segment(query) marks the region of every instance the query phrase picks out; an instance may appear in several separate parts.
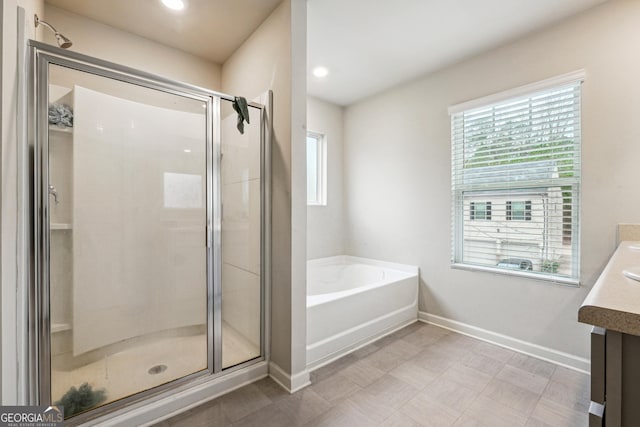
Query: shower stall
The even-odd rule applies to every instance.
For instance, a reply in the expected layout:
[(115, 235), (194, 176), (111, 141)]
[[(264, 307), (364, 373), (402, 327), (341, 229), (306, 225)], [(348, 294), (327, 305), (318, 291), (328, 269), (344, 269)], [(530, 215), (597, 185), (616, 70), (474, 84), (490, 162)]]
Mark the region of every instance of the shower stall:
[(271, 93), (248, 103), (249, 117), (242, 134), (237, 127), (238, 117), (233, 107), (238, 98), (171, 80), (29, 40), (29, 116), (31, 232), (30, 338), (29, 342), (31, 393), (38, 405), (63, 405), (68, 423), (75, 424), (191, 384), (215, 379), (267, 359), (268, 327), (269, 168), (271, 124)]

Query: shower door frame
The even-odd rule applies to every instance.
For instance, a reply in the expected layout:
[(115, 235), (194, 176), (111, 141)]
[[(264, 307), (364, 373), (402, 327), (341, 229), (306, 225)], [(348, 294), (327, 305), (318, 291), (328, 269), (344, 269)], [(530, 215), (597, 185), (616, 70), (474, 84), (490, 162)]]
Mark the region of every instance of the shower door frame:
[(51, 371), (50, 262), (49, 165), (49, 138), (48, 107), (49, 65), (55, 65), (206, 103), (206, 206), (207, 368), (172, 381), (95, 408), (66, 420), (64, 425), (76, 425), (142, 401), (156, 401), (171, 391), (182, 390), (207, 382), (263, 361), (268, 361), (270, 272), (269, 242), (271, 237), (270, 198), (271, 175), (270, 170), (273, 96), (271, 91), (266, 93), (264, 105), (253, 102), (248, 102), (249, 108), (260, 109), (260, 202), (261, 225), (260, 258), (261, 262), (260, 293), (260, 356), (226, 369), (222, 368), (222, 268), (221, 145), (221, 100), (234, 101), (233, 96), (177, 81), (28, 39), (27, 101), (28, 121), (26, 136), (30, 154), (28, 167), (30, 218), (29, 252), (30, 256), (28, 300), (28, 394), (31, 405), (51, 405)]

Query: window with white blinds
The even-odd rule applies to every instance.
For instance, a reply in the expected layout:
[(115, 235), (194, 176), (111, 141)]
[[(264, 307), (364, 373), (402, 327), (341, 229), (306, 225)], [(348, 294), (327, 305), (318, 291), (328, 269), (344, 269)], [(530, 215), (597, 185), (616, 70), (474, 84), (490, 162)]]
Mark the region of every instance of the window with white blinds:
[(452, 135), (452, 215), (453, 221), (452, 264), (457, 267), (496, 271), (573, 284), (579, 284), (579, 234), (580, 192), (581, 78), (561, 82), (555, 81), (553, 86), (535, 84), (528, 94), (525, 88), (519, 88), (517, 95), (484, 105), (472, 102), (451, 109)]

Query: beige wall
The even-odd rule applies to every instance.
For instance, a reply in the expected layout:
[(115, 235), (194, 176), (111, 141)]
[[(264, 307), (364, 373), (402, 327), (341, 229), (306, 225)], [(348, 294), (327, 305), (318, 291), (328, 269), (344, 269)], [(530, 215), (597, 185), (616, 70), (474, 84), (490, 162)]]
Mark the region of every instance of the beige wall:
[[(347, 108), (345, 115), (345, 173), (347, 209), (346, 227), (348, 231), (347, 254), (419, 265), (421, 272), (421, 310), (577, 356), (589, 358), (588, 326), (577, 323), (577, 310), (615, 248), (617, 223), (640, 221), (640, 202), (637, 185), (640, 180), (640, 170), (635, 163), (640, 157), (640, 100), (637, 79), (640, 74), (640, 58), (636, 53), (639, 39), (640, 1), (616, 0), (513, 43), (396, 88)], [(493, 274), (450, 269), (450, 121), (447, 111), (448, 106), (583, 68), (587, 71), (582, 102), (583, 122), (583, 160), (581, 248), (581, 288), (575, 288)]]
[(307, 127), (309, 131), (325, 134), (327, 149), (327, 206), (307, 206), (307, 259), (313, 259), (344, 254), (343, 201), (343, 108), (334, 104), (309, 96), (307, 100)]
[[(300, 89), (299, 75), (304, 75), (304, 33), (296, 26), (307, 21), (304, 14), (300, 20), (300, 13), (306, 13), (306, 2), (298, 0), (284, 0), (240, 48), (222, 66), (222, 91), (253, 99), (271, 89), (274, 94), (274, 104), (272, 156), (272, 227), (271, 360), (287, 373), (294, 373), (305, 369), (306, 307), (305, 265), (306, 257), (306, 200), (304, 182), (305, 171), (297, 169), (304, 161), (305, 121), (305, 88)], [(303, 44), (299, 45), (301, 37)]]
[(44, 0), (17, 0), (18, 7), (24, 8), (25, 12), (25, 17), (27, 32), (29, 38), (33, 38), (37, 40), (42, 40), (43, 34), (44, 32), (42, 27), (35, 28), (34, 14), (37, 14), (41, 19), (44, 15), (45, 5)]
[[(221, 67), (217, 64), (187, 53), (117, 29), (47, 4), (44, 9), (44, 19), (51, 23), (57, 30), (72, 40), (73, 44), (71, 50), (144, 71), (214, 90), (220, 90), (220, 79)], [(55, 45), (55, 40), (50, 30), (43, 33), (45, 42)]]

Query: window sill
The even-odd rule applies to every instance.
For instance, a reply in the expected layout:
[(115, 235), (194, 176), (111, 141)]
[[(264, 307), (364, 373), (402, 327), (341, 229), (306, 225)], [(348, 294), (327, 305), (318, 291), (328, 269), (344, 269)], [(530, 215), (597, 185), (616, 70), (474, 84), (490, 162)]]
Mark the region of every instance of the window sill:
[(492, 273), (542, 281), (550, 283), (575, 287), (579, 287), (580, 283), (579, 279), (565, 278), (543, 273), (537, 273), (520, 270), (510, 270), (486, 266), (482, 266), (459, 263), (452, 263), (450, 268), (454, 269)]

